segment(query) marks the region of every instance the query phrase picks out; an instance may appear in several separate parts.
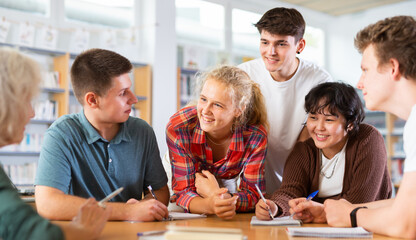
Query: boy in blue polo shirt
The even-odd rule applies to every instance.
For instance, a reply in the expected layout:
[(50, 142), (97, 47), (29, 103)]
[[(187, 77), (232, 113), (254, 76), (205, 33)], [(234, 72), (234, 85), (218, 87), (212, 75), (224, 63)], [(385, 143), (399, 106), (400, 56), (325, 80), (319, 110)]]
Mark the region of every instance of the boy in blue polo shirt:
[[(45, 217), (56, 220), (68, 220), (73, 218), (86, 198), (93, 197), (100, 200), (121, 186), (125, 189), (108, 204), (112, 206), (112, 214), (109, 220), (130, 220), (147, 221), (160, 220), (168, 216), (167, 206), (169, 198), (169, 191), (167, 187), (167, 177), (162, 165), (156, 140), (153, 130), (145, 121), (129, 116), (133, 104), (137, 103), (137, 98), (130, 89), (131, 81), (128, 74), (132, 68), (131, 63), (124, 57), (114, 52), (100, 49), (91, 49), (79, 55), (75, 60), (71, 69), (71, 79), (75, 95), (83, 107), (83, 111), (79, 113), (66, 115), (55, 121), (45, 134), (35, 182), (36, 188), (36, 203), (38, 212)], [(151, 184), (158, 201), (152, 198), (152, 194), (143, 191)], [(146, 196), (141, 200), (143, 192)]]

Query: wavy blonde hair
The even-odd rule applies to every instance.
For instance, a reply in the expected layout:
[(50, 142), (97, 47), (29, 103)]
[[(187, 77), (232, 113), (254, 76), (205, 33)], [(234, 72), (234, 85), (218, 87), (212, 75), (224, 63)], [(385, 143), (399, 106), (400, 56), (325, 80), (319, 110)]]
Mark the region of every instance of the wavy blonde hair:
[(33, 60), (26, 56), (11, 48), (4, 47), (0, 47), (0, 146), (11, 144), (16, 137), (16, 132), (20, 132), (22, 118), (25, 114), (25, 106), (37, 93), (39, 89), (38, 86), (40, 82), (41, 78), (38, 64)]
[(251, 80), (251, 79), (247, 73), (241, 69), (237, 67), (225, 65), (221, 65), (204, 72), (199, 72), (196, 76), (196, 82), (194, 94), (195, 94), (195, 99), (198, 99), (205, 83), (209, 79), (214, 79), (222, 83), (226, 86), (233, 103), (234, 107), (241, 111), (241, 115), (235, 119), (234, 124), (235, 127), (246, 125), (262, 125), (268, 128), (267, 114), (264, 99), (258, 84)]

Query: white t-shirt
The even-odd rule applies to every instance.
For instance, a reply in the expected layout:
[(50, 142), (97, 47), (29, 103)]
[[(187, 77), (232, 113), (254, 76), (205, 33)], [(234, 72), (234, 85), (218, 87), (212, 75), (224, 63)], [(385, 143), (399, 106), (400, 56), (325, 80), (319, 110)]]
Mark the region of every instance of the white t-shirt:
[(268, 144), (265, 168), (266, 192), (271, 194), (281, 185), (284, 166), (288, 156), (294, 146), (306, 119), (306, 113), (304, 109), (304, 99), (308, 92), (315, 86), (320, 83), (332, 80), (330, 76), (326, 71), (310, 62), (300, 59), (298, 69), (292, 78), (284, 82), (278, 82), (273, 79), (267, 70), (262, 59), (260, 58), (241, 64), (238, 67), (246, 71), (251, 78), (259, 84), (265, 99), (270, 129), (268, 135)]
[(403, 138), (404, 151), (406, 156), (404, 168), (404, 172), (409, 172), (416, 171), (416, 105), (414, 105), (411, 112), (409, 117), (404, 127)]
[(345, 153), (347, 142), (339, 153), (337, 153), (331, 160), (325, 157), (323, 153), (321, 155), (322, 162), (321, 163), (321, 169), (319, 179), (320, 185), (319, 183), (319, 188), (318, 197), (324, 198), (340, 194), (343, 188), (343, 182), (345, 170)]

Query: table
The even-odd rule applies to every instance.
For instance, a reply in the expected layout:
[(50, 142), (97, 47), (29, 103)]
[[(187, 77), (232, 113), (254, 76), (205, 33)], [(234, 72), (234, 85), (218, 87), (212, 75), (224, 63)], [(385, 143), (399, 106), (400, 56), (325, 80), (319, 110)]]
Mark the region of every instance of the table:
[[(239, 213), (231, 220), (223, 220), (215, 216), (208, 216), (207, 218), (203, 218), (187, 220), (181, 220), (162, 222), (135, 222), (111, 221), (107, 223), (99, 239), (102, 240), (122, 239), (129, 240), (138, 240), (137, 233), (138, 232), (157, 230), (166, 230), (167, 225), (172, 224), (182, 226), (207, 227), (241, 228), (244, 235), (246, 235), (248, 240), (257, 240), (280, 239), (278, 240), (294, 239), (305, 240), (311, 238), (307, 238), (293, 237), (289, 238), (285, 231), (286, 226), (251, 226), (250, 223), (251, 217), (255, 215), (252, 213)], [(303, 224), (303, 226), (312, 227), (326, 227), (326, 224)], [(380, 235), (374, 234), (373, 239), (396, 239)], [(53, 221), (59, 224), (63, 223), (60, 221)], [(324, 240), (326, 238), (319, 238)]]

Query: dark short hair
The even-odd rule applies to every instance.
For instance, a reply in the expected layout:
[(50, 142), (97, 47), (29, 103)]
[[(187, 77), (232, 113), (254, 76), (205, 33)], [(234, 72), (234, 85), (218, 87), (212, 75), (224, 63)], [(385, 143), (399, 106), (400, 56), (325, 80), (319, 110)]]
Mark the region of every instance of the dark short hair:
[(354, 135), (358, 132), (360, 123), (364, 120), (365, 114), (361, 100), (356, 91), (352, 86), (341, 82), (329, 82), (325, 83), (322, 83), (314, 87), (305, 97), (305, 111), (308, 113), (322, 113), (326, 108), (333, 115), (339, 117), (338, 113), (342, 115), (346, 120), (345, 131), (351, 124), (352, 128), (347, 134)]
[(375, 50), (375, 54), (379, 63), (379, 67), (387, 63), (393, 58), (399, 62), (399, 69), (401, 74), (406, 78), (416, 80), (416, 21), (414, 17), (410, 16), (394, 16), (396, 17), (387, 18), (379, 21), (374, 24), (368, 26), (357, 33), (354, 43), (361, 54), (370, 44), (373, 44)]
[(87, 92), (93, 92), (100, 96), (104, 96), (112, 86), (112, 79), (126, 73), (130, 72), (132, 68), (132, 65), (128, 59), (112, 51), (101, 49), (90, 49), (77, 56), (71, 68), (71, 80), (75, 96), (79, 102), (83, 105), (84, 97)]
[(305, 21), (303, 17), (300, 12), (293, 8), (278, 7), (268, 10), (254, 26), (258, 29), (259, 33), (261, 34), (263, 30), (275, 35), (294, 36), (296, 44), (303, 37), (305, 30)]

